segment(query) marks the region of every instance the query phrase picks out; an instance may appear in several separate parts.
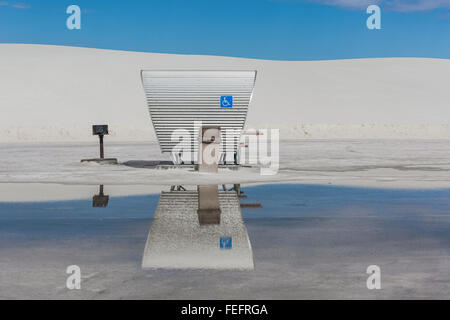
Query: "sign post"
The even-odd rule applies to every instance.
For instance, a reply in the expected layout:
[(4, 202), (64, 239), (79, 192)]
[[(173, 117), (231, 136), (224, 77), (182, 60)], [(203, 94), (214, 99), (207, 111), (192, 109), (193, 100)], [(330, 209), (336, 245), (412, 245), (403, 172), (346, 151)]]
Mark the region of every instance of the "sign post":
[(105, 159), (104, 154), (104, 135), (109, 135), (109, 130), (108, 125), (93, 125), (92, 128), (92, 134), (95, 135), (99, 136), (100, 154), (100, 158), (92, 159), (85, 159), (80, 161), (83, 162), (89, 162), (108, 163), (117, 164), (117, 159), (113, 158), (109, 158)]
[(104, 159), (104, 146), (103, 141), (104, 135), (108, 135), (109, 133), (108, 129), (108, 125), (93, 125), (93, 135), (97, 135), (99, 136), (100, 146), (100, 159)]

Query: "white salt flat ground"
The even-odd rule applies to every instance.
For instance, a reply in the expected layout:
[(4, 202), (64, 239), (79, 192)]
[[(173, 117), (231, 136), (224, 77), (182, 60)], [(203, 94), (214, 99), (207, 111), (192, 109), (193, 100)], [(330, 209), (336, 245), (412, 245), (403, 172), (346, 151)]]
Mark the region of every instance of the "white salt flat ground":
[[(238, 171), (223, 170), (216, 176), (204, 175), (186, 169), (180, 170), (158, 170), (142, 168), (134, 168), (123, 165), (104, 165), (80, 163), (79, 159), (97, 156), (98, 146), (94, 143), (0, 144), (0, 201), (52, 200), (42, 184), (57, 183), (76, 185), (108, 185), (114, 195), (156, 192), (152, 186), (161, 185), (215, 183), (266, 183), (283, 182), (317, 184), (368, 186), (386, 188), (441, 188), (450, 187), (450, 140), (309, 140), (307, 141), (285, 141), (280, 143), (280, 169), (278, 174), (271, 176), (262, 176), (258, 169), (243, 168)], [(106, 143), (106, 155), (117, 157), (121, 163), (132, 160), (156, 160), (167, 159), (167, 155), (161, 155), (157, 143)], [(85, 193), (77, 193), (75, 185), (70, 195), (52, 193), (56, 199), (75, 198), (84, 197)], [(131, 188), (120, 188), (126, 185), (136, 185)]]

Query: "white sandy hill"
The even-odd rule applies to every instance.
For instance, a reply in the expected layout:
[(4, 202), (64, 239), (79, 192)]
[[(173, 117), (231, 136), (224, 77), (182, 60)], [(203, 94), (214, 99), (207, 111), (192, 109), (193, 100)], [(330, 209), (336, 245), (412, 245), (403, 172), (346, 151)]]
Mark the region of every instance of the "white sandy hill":
[(36, 45), (0, 44), (0, 142), (32, 141), (92, 141), (90, 126), (94, 123), (109, 123), (113, 136), (107, 139), (119, 141), (136, 140), (155, 140), (140, 80), (140, 69), (258, 69), (258, 77), (247, 125), (252, 128), (268, 127), (281, 129), (281, 139), (314, 138), (450, 138), (450, 89), (450, 60), (407, 58), (346, 60), (306, 62), (284, 62), (210, 56), (156, 54), (67, 47)]

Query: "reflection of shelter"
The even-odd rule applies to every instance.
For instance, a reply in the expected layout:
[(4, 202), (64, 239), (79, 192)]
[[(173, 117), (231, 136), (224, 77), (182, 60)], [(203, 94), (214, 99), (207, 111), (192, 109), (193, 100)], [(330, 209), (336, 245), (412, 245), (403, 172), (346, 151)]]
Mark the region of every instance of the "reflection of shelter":
[(108, 195), (104, 195), (104, 187), (105, 186), (101, 185), (99, 187), (99, 193), (98, 195), (94, 195), (92, 203), (93, 208), (94, 207), (108, 207), (109, 197)]
[(144, 268), (193, 269), (254, 269), (252, 250), (242, 215), (239, 202), (236, 192), (224, 191), (218, 191), (216, 186), (199, 186), (197, 191), (178, 191), (162, 192), (149, 233), (144, 253), (142, 266)]
[[(183, 71), (175, 70), (145, 70), (141, 72), (142, 81), (146, 96), (151, 118), (162, 153), (171, 153), (173, 161), (177, 164), (186, 164), (190, 162), (197, 162), (198, 150), (198, 140), (200, 127), (209, 127), (214, 126), (220, 128), (222, 154), (218, 157), (226, 160), (226, 164), (238, 162), (238, 151), (241, 133), (246, 121), (248, 107), (251, 100), (256, 78), (256, 71), (213, 71), (187, 70)], [(172, 137), (175, 130), (181, 131), (188, 134), (181, 141)], [(179, 147), (190, 150), (190, 156), (178, 151)]]

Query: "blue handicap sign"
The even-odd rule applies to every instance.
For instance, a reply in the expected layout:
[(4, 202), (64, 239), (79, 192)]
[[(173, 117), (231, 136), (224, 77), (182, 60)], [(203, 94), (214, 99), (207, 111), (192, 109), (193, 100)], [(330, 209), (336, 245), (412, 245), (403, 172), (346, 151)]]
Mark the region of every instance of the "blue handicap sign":
[(232, 238), (230, 237), (221, 237), (220, 240), (220, 249), (222, 249), (227, 250), (232, 249)]
[(233, 108), (233, 96), (221, 96), (220, 100), (220, 104), (221, 108)]

